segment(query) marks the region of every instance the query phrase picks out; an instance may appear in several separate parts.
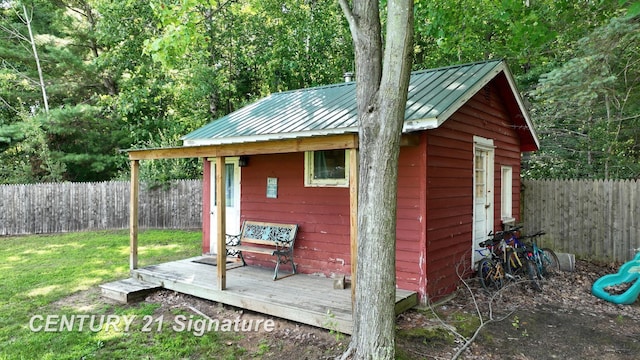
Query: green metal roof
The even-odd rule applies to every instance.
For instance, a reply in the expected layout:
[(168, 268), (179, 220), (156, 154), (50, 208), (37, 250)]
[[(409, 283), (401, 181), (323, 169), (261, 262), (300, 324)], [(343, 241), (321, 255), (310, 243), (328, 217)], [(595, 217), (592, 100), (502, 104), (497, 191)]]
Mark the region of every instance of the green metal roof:
[[(358, 132), (357, 119), (356, 88), (355, 81), (331, 85), (277, 93), (272, 94), (210, 123), (182, 137), (186, 146), (223, 144), (293, 138)], [(498, 60), (413, 72), (411, 76), (403, 131), (408, 132), (436, 128), (485, 85), (500, 73), (504, 73), (518, 109), (531, 133), (536, 149), (538, 143), (525, 110), (510, 73), (504, 62)]]

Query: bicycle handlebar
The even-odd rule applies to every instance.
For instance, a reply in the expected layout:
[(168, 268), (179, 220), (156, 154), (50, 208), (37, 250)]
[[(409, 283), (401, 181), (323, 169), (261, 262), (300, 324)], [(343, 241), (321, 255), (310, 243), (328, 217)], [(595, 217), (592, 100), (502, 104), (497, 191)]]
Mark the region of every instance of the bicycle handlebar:
[(490, 239), (489, 239), (479, 243), (479, 246), (484, 248), (489, 247), (491, 247), (496, 245), (502, 240), (496, 240), (492, 238)]
[(518, 226), (508, 230), (497, 231), (496, 233), (492, 235), (492, 232), (489, 233), (489, 236), (494, 236), (491, 238), (495, 240), (493, 241), (498, 241), (504, 239), (509, 235), (513, 235), (514, 234), (522, 229), (522, 226)]
[(546, 232), (542, 230), (539, 230), (539, 231), (531, 235), (522, 236), (523, 240), (525, 238), (533, 238), (541, 236), (546, 234)]

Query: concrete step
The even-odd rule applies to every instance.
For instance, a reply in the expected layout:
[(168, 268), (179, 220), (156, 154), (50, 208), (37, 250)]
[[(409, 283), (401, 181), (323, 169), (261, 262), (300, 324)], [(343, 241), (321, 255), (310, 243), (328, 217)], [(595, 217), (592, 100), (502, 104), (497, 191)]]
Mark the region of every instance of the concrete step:
[(162, 287), (162, 286), (132, 278), (129, 278), (100, 285), (102, 296), (123, 303), (129, 303), (139, 301), (143, 299), (150, 293)]

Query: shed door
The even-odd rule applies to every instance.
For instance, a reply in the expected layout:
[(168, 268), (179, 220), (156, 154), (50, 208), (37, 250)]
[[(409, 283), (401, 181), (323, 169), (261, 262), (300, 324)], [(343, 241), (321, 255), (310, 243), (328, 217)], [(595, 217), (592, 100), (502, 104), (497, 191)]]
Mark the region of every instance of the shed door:
[(492, 140), (475, 137), (474, 141), (474, 201), (473, 224), (473, 252), (472, 264), (480, 260), (481, 254), (476, 250), (480, 249), (479, 243), (487, 239), (489, 233), (493, 228), (493, 190), (494, 176), (493, 169), (494, 149)]
[[(238, 157), (234, 158), (225, 158), (226, 169), (225, 167), (226, 210), (226, 234), (240, 234), (240, 168), (238, 164)], [(211, 178), (211, 197), (210, 201), (211, 205), (210, 232), (210, 252), (217, 254), (217, 241), (216, 237), (217, 231), (216, 194), (216, 166), (214, 160), (211, 167), (212, 171)]]

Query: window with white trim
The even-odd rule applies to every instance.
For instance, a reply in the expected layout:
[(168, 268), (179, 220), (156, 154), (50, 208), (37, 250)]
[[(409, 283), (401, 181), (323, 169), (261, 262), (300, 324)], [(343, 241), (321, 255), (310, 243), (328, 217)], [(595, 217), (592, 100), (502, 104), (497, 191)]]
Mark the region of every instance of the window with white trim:
[(348, 150), (341, 149), (341, 150), (310, 151), (305, 153), (305, 186), (314, 187), (312, 186), (323, 187), (348, 187), (349, 183), (349, 171)]
[(503, 223), (509, 223), (514, 221), (512, 212), (513, 206), (513, 171), (511, 166), (501, 166), (501, 216)]

